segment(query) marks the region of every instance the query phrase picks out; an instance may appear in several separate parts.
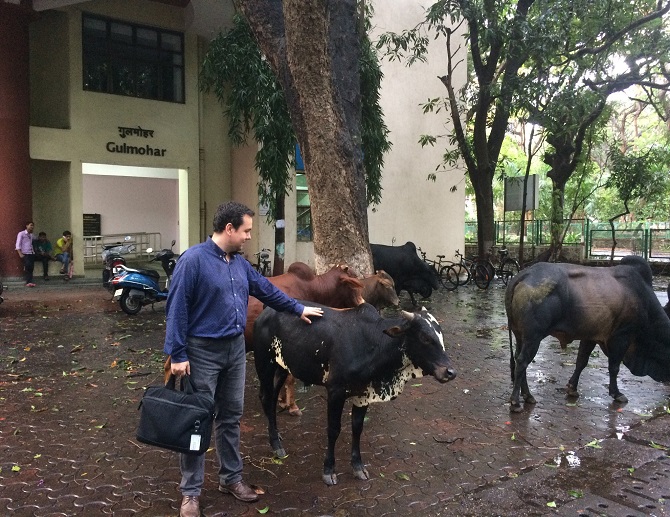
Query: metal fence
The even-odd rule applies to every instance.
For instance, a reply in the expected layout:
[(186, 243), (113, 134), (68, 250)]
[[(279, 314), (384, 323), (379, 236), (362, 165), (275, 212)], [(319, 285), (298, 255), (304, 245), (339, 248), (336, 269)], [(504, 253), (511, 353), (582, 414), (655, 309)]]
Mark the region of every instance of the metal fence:
[(146, 250), (151, 247), (154, 251), (162, 248), (161, 241), (161, 234), (157, 232), (153, 233), (149, 233), (139, 232), (140, 233), (115, 234), (88, 236), (84, 237), (84, 260), (85, 264), (102, 264), (102, 259), (101, 254), (105, 245), (118, 244), (134, 244), (136, 250), (124, 256), (128, 259), (148, 258), (149, 256)]
[[(573, 251), (578, 255), (588, 260), (605, 260), (610, 258), (613, 244), (613, 236), (616, 240), (614, 256), (639, 255), (648, 260), (661, 261), (670, 261), (670, 222), (653, 222), (615, 223), (614, 236), (609, 222), (594, 222), (587, 219), (577, 219), (569, 221), (569, 227), (564, 240), (563, 248), (581, 248), (581, 252)], [(536, 220), (526, 222), (524, 241), (526, 247), (546, 248), (551, 242), (551, 220)], [(495, 221), (495, 246), (505, 245), (512, 248), (519, 243), (520, 221)], [(466, 245), (473, 245), (477, 244), (477, 221), (467, 221), (465, 225)], [(564, 228), (568, 221), (564, 220)]]
[[(662, 261), (670, 261), (670, 230), (658, 228), (633, 229), (616, 230), (614, 236), (616, 240), (615, 256), (630, 254), (639, 255), (649, 260)], [(605, 230), (591, 230), (589, 238), (589, 255), (594, 259), (609, 258), (613, 244), (613, 237), (611, 229)]]

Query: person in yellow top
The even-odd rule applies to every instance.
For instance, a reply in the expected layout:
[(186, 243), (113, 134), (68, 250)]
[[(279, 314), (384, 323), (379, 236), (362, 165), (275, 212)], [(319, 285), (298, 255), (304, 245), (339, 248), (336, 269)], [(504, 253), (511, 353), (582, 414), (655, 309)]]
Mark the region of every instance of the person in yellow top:
[(71, 232), (67, 230), (63, 232), (63, 236), (57, 240), (54, 249), (54, 253), (57, 261), (61, 262), (63, 264), (59, 274), (65, 275), (65, 280), (69, 280), (69, 276), (68, 274), (70, 262), (72, 258), (72, 236)]

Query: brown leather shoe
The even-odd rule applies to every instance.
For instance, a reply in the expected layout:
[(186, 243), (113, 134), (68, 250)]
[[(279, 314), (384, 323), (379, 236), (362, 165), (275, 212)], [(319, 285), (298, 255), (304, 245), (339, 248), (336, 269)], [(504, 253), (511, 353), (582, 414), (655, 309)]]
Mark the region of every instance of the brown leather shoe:
[(254, 502), (259, 499), (258, 494), (249, 486), (242, 481), (231, 484), (226, 485), (220, 484), (218, 488), (220, 492), (232, 494), (235, 498), (241, 501), (246, 502)]
[(200, 517), (199, 502), (199, 496), (184, 496), (182, 500), (180, 511), (180, 517)]

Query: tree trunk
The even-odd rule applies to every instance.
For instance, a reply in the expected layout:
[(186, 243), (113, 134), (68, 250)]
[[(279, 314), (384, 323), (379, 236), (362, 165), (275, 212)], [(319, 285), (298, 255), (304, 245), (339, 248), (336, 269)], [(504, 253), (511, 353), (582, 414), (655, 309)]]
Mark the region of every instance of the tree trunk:
[(486, 256), (490, 251), (495, 242), (495, 223), (493, 199), (493, 191), (492, 180), (489, 174), (480, 172), (475, 175), (470, 174), (470, 178), (474, 188), (477, 211), (477, 224), (478, 256)]
[[(554, 147), (553, 151), (546, 154), (543, 161), (552, 168), (546, 173), (552, 182), (551, 240), (550, 250), (551, 252), (549, 262), (555, 262), (559, 260), (561, 253), (564, 235), (564, 208), (565, 186), (578, 164), (577, 145), (572, 142), (578, 138), (567, 133), (561, 137), (552, 135), (546, 140)], [(578, 148), (581, 152), (581, 140)]]
[(552, 179), (552, 198), (551, 221), (551, 238), (549, 262), (557, 262), (561, 255), (564, 218), (564, 184), (559, 184), (556, 180)]
[(297, 0), (240, 0), (240, 6), (252, 29), (263, 52), (277, 73), (285, 93), (294, 128), (301, 148), (310, 195), (316, 269), (319, 274), (335, 263), (347, 264), (360, 274), (373, 272), (369, 240), (363, 158), (360, 133), (361, 109), (359, 70), (360, 37), (357, 31), (357, 2), (353, 0), (316, 0), (306, 10), (304, 2)]

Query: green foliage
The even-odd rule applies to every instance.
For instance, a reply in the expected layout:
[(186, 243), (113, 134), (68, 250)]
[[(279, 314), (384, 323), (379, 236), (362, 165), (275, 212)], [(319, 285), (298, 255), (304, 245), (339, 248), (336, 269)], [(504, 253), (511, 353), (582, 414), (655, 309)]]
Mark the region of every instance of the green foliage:
[(392, 145), (388, 138), (390, 132), (384, 121), (383, 114), (380, 103), (380, 93), (382, 74), (377, 51), (366, 36), (361, 45), (360, 71), (362, 107), (361, 137), (364, 154), (367, 194), (367, 201), (369, 205), (375, 205), (381, 203), (381, 179), (384, 160), (384, 155), (390, 150)]
[[(260, 177), (258, 188), (259, 202), (269, 206), (268, 219), (275, 220), (277, 212), (277, 196), (286, 194), (290, 187), (296, 139), (284, 93), (272, 69), (262, 54), (244, 17), (235, 13), (231, 29), (221, 34), (211, 42), (203, 62), (200, 77), (202, 91), (212, 91), (224, 107), (224, 113), (229, 119), (229, 136), (235, 145), (242, 145), (251, 133), (256, 141), (260, 144), (255, 163)], [(366, 36), (361, 45), (360, 73), (361, 79), (362, 114), (361, 140), (363, 149), (368, 204), (378, 204), (381, 200), (381, 174), (384, 154), (392, 147), (388, 137), (389, 131), (383, 120), (383, 114), (379, 102), (379, 92), (382, 76), (376, 51)]]
[(283, 92), (268, 62), (264, 59), (245, 19), (239, 14), (235, 14), (232, 27), (228, 32), (222, 33), (212, 41), (203, 61), (200, 78), (203, 91), (213, 91), (225, 108), (224, 112), (229, 120), (229, 136), (234, 144), (240, 145), (245, 142), (248, 134), (252, 131), (256, 141), (260, 143), (260, 148), (256, 155), (256, 164), (260, 177), (258, 191), (260, 203), (269, 206), (269, 218), (274, 218), (277, 211), (277, 194), (286, 193), (291, 180), (290, 169), (293, 165), (293, 151), (296, 140), (286, 102)]
[(670, 165), (670, 151), (665, 147), (653, 147), (641, 153), (631, 153), (625, 154), (615, 148), (611, 151), (611, 174), (607, 185), (616, 190), (621, 201), (620, 205), (626, 212), (630, 212), (630, 203), (634, 201), (640, 206), (658, 201), (665, 201), (670, 184), (668, 176), (668, 169)]

